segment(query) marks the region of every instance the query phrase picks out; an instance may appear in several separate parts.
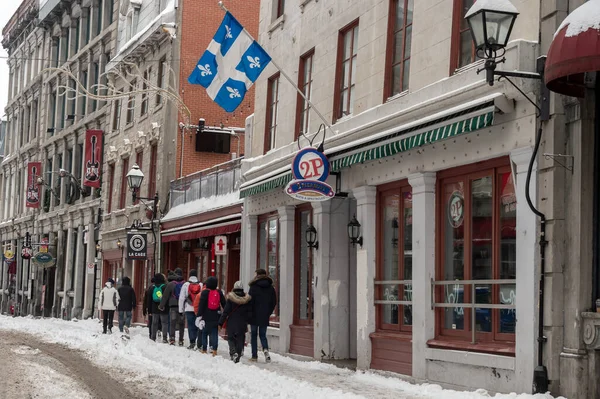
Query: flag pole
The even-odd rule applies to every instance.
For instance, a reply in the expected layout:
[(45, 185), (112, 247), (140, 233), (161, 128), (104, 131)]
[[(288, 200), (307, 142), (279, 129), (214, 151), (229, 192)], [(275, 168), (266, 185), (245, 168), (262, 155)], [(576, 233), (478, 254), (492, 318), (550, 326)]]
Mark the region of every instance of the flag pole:
[[(331, 132), (335, 132), (330, 124), (314, 105), (305, 95), (299, 88), (296, 84), (282, 69), (272, 58), (271, 60), (272, 64), (296, 90), (300, 95), (308, 104), (313, 111), (317, 114), (324, 124), (328, 127)], [(230, 11), (224, 6), (223, 1), (219, 1), (218, 4), (226, 13)], [(246, 28), (242, 26), (243, 29), (246, 34), (255, 40), (252, 36), (246, 29)]]

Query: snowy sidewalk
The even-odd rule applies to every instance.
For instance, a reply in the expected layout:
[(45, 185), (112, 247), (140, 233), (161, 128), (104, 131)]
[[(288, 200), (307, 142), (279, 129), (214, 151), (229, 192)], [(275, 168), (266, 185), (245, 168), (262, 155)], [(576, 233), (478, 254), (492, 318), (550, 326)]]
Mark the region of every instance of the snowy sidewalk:
[[(227, 398), (391, 398), (479, 399), (491, 397), (484, 391), (472, 392), (459, 392), (442, 389), (439, 385), (430, 384), (414, 385), (396, 378), (390, 378), (370, 372), (353, 371), (318, 362), (303, 362), (272, 353), (273, 362), (267, 365), (261, 357), (258, 363), (249, 363), (249, 346), (241, 363), (236, 365), (228, 359), (227, 343), (221, 339), (219, 346), (219, 356), (215, 358), (182, 348), (153, 342), (148, 339), (147, 328), (131, 328), (131, 340), (124, 341), (118, 332), (111, 335), (100, 335), (101, 327), (97, 320), (70, 322), (54, 319), (15, 318), (0, 315), (0, 330), (14, 330), (32, 334), (42, 340), (60, 344), (83, 351), (93, 363), (101, 367), (136, 391), (144, 391), (150, 398), (165, 395), (170, 397)], [(549, 395), (498, 395), (493, 398), (502, 399), (552, 399)]]

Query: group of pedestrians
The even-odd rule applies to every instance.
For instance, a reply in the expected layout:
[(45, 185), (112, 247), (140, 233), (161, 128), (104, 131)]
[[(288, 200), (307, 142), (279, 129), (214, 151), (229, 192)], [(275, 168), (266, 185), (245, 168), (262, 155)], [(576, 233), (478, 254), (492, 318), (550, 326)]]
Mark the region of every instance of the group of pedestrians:
[[(204, 284), (198, 279), (196, 270), (191, 271), (188, 280), (184, 281), (182, 269), (178, 268), (166, 275), (159, 273), (155, 274), (151, 281), (152, 285), (146, 290), (143, 301), (143, 315), (147, 317), (150, 339), (156, 341), (158, 337), (162, 337), (162, 342), (174, 345), (184, 346), (184, 331), (187, 323), (189, 344), (188, 349), (199, 350), (205, 354), (209, 351), (215, 357), (217, 353), (219, 331), (225, 327), (231, 361), (238, 363), (242, 357), (245, 345), (246, 333), (250, 324), (251, 344), (252, 353), (250, 361), (256, 362), (258, 358), (258, 339), (259, 337), (266, 362), (270, 362), (269, 346), (266, 334), (270, 318), (277, 304), (277, 298), (273, 282), (264, 269), (258, 269), (249, 285), (249, 291), (245, 293), (242, 281), (235, 282), (232, 292), (225, 295), (218, 287), (218, 280), (215, 276), (208, 277)], [(128, 277), (124, 277), (122, 286), (116, 291), (113, 279), (108, 279), (100, 295), (100, 308), (103, 312), (103, 333), (112, 332), (113, 319), (115, 310), (119, 310), (119, 330), (128, 334), (131, 323), (131, 313), (136, 304), (136, 297)]]

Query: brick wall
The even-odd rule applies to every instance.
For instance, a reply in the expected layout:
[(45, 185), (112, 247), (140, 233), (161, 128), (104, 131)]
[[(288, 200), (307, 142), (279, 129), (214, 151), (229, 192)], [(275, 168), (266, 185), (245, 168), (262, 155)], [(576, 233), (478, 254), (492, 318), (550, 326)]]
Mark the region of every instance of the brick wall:
[[(187, 84), (187, 78), (196, 66), (198, 60), (208, 46), (224, 16), (224, 11), (218, 6), (217, 2), (200, 2), (196, 0), (183, 0), (181, 4), (182, 10), (180, 93), (185, 103), (191, 112), (191, 123), (196, 124), (200, 118), (204, 118), (207, 126), (243, 127), (247, 116), (253, 113), (254, 107), (254, 89), (249, 90), (244, 101), (234, 113), (227, 113), (208, 97), (204, 88), (200, 86)], [(183, 158), (183, 172), (180, 171), (181, 149), (181, 134), (178, 135), (176, 170), (176, 176), (184, 176), (232, 159), (230, 154), (201, 153), (195, 151), (195, 131), (185, 135)], [(227, 8), (252, 35), (257, 37), (260, 0), (249, 0), (241, 2), (229, 0), (224, 2)], [(231, 143), (231, 152), (237, 152), (238, 142), (236, 138), (232, 136)], [(244, 139), (241, 135), (240, 152), (244, 154)]]

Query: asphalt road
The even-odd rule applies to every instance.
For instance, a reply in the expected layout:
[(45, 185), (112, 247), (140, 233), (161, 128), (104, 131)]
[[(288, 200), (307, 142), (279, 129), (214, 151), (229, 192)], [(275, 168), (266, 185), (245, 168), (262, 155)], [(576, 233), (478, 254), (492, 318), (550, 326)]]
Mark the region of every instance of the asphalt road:
[(79, 399), (90, 398), (108, 399), (137, 398), (136, 394), (128, 389), (122, 382), (116, 380), (104, 371), (93, 364), (79, 352), (60, 345), (43, 342), (28, 334), (0, 332), (0, 356), (2, 360), (0, 370), (0, 398), (15, 399), (46, 398), (75, 398)]

